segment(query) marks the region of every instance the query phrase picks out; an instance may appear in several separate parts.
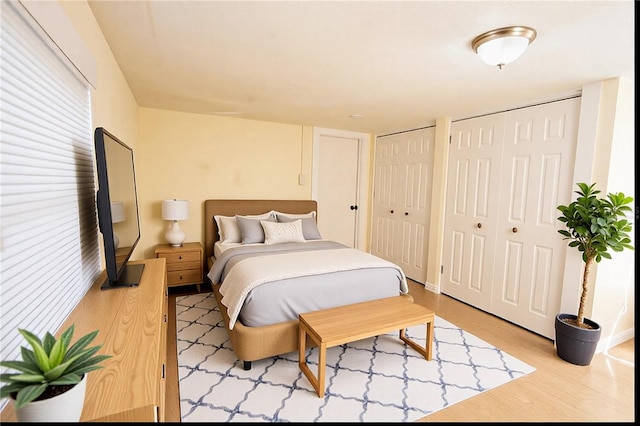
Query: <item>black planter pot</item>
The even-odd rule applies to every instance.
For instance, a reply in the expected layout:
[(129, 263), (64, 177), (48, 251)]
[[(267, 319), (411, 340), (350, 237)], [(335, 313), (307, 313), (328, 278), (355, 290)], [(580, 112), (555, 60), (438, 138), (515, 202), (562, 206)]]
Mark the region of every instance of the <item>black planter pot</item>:
[(583, 322), (595, 328), (588, 329), (577, 327), (562, 320), (565, 319), (576, 319), (577, 315), (565, 314), (558, 314), (555, 319), (556, 342), (555, 340), (557, 355), (564, 360), (573, 364), (585, 366), (590, 364), (594, 355), (601, 333), (601, 327), (595, 322), (585, 318)]

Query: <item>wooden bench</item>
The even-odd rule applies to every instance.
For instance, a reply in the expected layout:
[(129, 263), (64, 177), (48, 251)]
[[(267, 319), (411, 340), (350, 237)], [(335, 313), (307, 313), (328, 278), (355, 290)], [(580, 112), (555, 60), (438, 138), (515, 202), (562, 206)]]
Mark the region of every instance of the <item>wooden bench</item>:
[[(411, 297), (402, 295), (393, 297), (300, 314), (299, 319), (299, 367), (308, 379), (320, 397), (324, 397), (325, 383), (326, 352), (327, 348), (387, 333), (399, 329), (399, 338), (426, 358), (429, 362), (432, 358), (432, 344), (434, 332), (434, 321), (435, 315), (433, 311), (423, 306), (413, 302)], [(314, 376), (306, 362), (305, 350), (307, 334), (316, 343), (319, 349), (318, 362), (318, 377)], [(426, 323), (426, 344), (424, 348), (406, 336), (406, 328)]]

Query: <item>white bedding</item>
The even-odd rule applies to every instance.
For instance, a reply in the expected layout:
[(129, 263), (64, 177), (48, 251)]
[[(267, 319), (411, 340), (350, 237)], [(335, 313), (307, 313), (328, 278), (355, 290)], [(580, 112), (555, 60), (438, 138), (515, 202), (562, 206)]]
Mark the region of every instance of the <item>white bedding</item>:
[(216, 241), (214, 244), (214, 257), (219, 258), (222, 253), (226, 250), (230, 248), (241, 246), (242, 246), (242, 243), (233, 243), (231, 242), (223, 243), (220, 241)]
[(261, 246), (265, 243), (260, 243), (246, 244), (231, 242), (222, 243), (221, 241), (216, 241), (214, 244), (214, 257), (219, 258), (222, 253), (227, 250), (231, 248), (239, 247), (244, 246)]
[(233, 329), (245, 299), (250, 292), (257, 287), (270, 282), (299, 277), (327, 274), (340, 271), (349, 271), (374, 268), (393, 269), (401, 276), (400, 293), (408, 293), (408, 288), (403, 271), (397, 265), (362, 251), (345, 247), (336, 249), (317, 251), (303, 251), (291, 253), (277, 253), (266, 256), (250, 257), (242, 260), (235, 264), (224, 278), (220, 287), (220, 292), (223, 296), (222, 303), (227, 307), (230, 320), (229, 328)]

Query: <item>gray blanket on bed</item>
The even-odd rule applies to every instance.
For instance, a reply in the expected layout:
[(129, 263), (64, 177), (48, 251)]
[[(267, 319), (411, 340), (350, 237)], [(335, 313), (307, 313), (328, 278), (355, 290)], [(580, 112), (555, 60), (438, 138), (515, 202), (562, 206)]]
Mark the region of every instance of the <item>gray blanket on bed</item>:
[(408, 291), (406, 280), (402, 271), (397, 265), (356, 249), (351, 248), (339, 243), (325, 240), (302, 243), (289, 243), (270, 246), (243, 246), (226, 250), (215, 261), (208, 275), (214, 284), (220, 284), (220, 292), (223, 296), (222, 302), (228, 309), (231, 329), (237, 319), (249, 326), (265, 325), (297, 318), (299, 313), (397, 295)]

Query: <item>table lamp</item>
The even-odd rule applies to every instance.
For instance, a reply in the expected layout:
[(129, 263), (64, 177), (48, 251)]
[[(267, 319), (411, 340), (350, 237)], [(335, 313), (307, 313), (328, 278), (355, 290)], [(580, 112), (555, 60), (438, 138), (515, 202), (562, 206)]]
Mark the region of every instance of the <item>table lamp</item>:
[(188, 219), (189, 204), (187, 200), (181, 200), (174, 199), (170, 200), (162, 200), (162, 219), (172, 221), (165, 235), (167, 242), (172, 246), (181, 246), (185, 239), (185, 233), (180, 228), (178, 222), (180, 220), (184, 220)]

